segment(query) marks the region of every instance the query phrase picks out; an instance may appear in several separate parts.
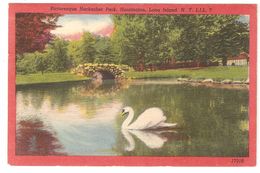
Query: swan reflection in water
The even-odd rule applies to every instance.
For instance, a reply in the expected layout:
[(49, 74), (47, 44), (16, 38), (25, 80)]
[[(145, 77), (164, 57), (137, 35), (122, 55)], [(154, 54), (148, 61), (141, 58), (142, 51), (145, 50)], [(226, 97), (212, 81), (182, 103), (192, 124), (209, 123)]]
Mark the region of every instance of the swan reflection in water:
[(127, 140), (128, 144), (128, 145), (124, 147), (125, 151), (133, 151), (135, 148), (135, 141), (132, 135), (136, 136), (139, 140), (140, 140), (149, 148), (154, 149), (158, 149), (162, 147), (163, 147), (164, 143), (168, 141), (168, 137), (164, 134), (175, 134), (178, 132), (171, 130), (158, 130), (160, 131), (152, 130), (135, 130), (121, 129), (121, 132), (125, 139)]
[[(169, 128), (171, 128), (176, 127), (177, 123), (167, 123), (165, 122), (167, 118), (164, 116), (163, 111), (159, 108), (155, 108), (157, 107), (147, 109), (140, 115), (138, 117), (133, 123), (132, 121), (134, 116), (134, 112), (132, 108), (130, 107), (126, 107), (122, 109), (121, 115), (127, 117), (125, 121), (123, 123), (121, 127), (121, 131), (126, 140), (128, 141), (129, 145), (125, 147), (126, 152), (127, 151), (133, 151), (135, 147), (135, 142), (133, 137), (131, 136), (134, 135), (140, 140), (148, 147), (152, 149), (161, 148), (168, 139), (167, 138), (167, 137), (163, 135), (167, 132), (167, 133), (172, 132), (170, 133), (176, 132), (172, 130), (168, 129)], [(168, 130), (165, 130), (166, 127)]]

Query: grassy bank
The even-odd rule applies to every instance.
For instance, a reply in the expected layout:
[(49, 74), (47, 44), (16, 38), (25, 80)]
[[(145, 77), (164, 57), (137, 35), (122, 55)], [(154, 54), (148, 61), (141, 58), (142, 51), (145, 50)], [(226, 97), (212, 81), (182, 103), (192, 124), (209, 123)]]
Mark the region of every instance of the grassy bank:
[(130, 77), (135, 79), (156, 78), (176, 78), (183, 77), (181, 78), (201, 79), (206, 79), (210, 78), (214, 80), (222, 80), (226, 79), (235, 80), (246, 80), (248, 75), (248, 67), (246, 66), (229, 66), (227, 67), (220, 66), (216, 67), (199, 68), (195, 69), (184, 69), (164, 70), (156, 71), (152, 72), (148, 71), (144, 72), (127, 72), (125, 76)]
[[(217, 67), (212, 67), (192, 69), (184, 69), (164, 70), (160, 70), (152, 72), (151, 71), (139, 72), (131, 71), (133, 72), (126, 72), (126, 76), (134, 79), (157, 78), (176, 78), (183, 77), (181, 78), (200, 79), (206, 79), (210, 78), (214, 80), (218, 80), (218, 81), (226, 79), (235, 80), (246, 80), (248, 75), (248, 67), (244, 66), (236, 66), (226, 67), (221, 66)], [(60, 82), (79, 81), (86, 80), (89, 78), (87, 77), (80, 76), (65, 72), (67, 73), (47, 73), (43, 74), (43, 75), (39, 73), (35, 74), (23, 75), (16, 75), (16, 84), (19, 85), (33, 84), (56, 83)]]
[(17, 75), (16, 78), (16, 84), (18, 85), (35, 84), (54, 83), (63, 82), (76, 81), (80, 81), (88, 79), (87, 77), (84, 77), (76, 75), (66, 72), (62, 73), (45, 73), (42, 75), (41, 73), (24, 75)]

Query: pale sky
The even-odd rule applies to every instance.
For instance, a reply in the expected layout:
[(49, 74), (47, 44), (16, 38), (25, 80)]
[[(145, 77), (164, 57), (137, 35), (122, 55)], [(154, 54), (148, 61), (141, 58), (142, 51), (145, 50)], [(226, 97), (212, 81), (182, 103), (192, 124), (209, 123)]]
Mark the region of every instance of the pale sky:
[[(52, 33), (58, 36), (60, 36), (66, 39), (75, 40), (80, 39), (81, 36), (84, 31), (93, 33), (94, 34), (102, 36), (110, 36), (113, 31), (114, 26), (112, 20), (111, 15), (101, 15), (81, 14), (68, 14), (70, 15), (65, 15), (60, 17), (58, 20), (57, 24), (62, 26), (52, 31)], [(241, 16), (239, 20), (243, 22), (248, 23), (249, 21), (249, 16), (244, 15), (246, 16)]]
[(63, 27), (59, 27), (52, 31), (53, 34), (64, 37), (77, 34), (82, 33), (85, 31), (104, 36), (109, 36), (113, 30), (113, 22), (110, 15), (98, 15), (82, 14), (78, 14), (70, 15), (72, 14), (68, 15), (65, 15), (60, 17), (58, 20), (57, 24), (62, 26)]
[(249, 16), (250, 15), (242, 15), (241, 17), (240, 15), (239, 21), (243, 22), (244, 23), (249, 23), (249, 19), (250, 21)]

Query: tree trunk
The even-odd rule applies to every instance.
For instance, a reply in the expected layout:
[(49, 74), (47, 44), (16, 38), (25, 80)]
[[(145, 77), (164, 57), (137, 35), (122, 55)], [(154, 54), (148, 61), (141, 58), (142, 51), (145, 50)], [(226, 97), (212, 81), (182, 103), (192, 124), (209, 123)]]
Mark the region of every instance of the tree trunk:
[(227, 66), (227, 57), (223, 57), (225, 58), (222, 58), (222, 64), (223, 66)]

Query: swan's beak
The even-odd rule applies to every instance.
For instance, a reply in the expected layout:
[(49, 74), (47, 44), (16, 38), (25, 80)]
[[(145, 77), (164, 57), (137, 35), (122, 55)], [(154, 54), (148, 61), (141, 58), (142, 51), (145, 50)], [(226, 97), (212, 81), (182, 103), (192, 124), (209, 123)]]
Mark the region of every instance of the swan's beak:
[(128, 113), (127, 112), (126, 113), (123, 109), (120, 114), (120, 116), (124, 116)]
[(124, 113), (123, 109), (120, 113), (120, 116), (124, 116), (125, 111)]

